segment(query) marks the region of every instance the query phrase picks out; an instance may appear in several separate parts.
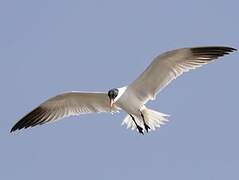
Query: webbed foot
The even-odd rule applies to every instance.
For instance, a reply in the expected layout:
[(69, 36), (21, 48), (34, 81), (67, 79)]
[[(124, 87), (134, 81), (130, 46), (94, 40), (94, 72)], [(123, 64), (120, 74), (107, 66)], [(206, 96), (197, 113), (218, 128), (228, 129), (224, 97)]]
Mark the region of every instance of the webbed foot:
[(149, 129), (152, 129), (145, 123), (144, 122), (144, 126), (147, 133), (148, 133)]
[(143, 128), (138, 125), (136, 125), (137, 129), (138, 129), (139, 133), (144, 135)]

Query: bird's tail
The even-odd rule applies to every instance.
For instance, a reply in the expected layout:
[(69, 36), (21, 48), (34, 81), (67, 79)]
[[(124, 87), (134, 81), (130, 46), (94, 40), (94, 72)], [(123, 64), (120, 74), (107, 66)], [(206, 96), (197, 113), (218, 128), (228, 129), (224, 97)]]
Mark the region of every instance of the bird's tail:
[[(169, 115), (159, 112), (146, 108), (145, 107), (142, 111), (146, 124), (150, 127), (150, 130), (154, 130), (167, 122), (168, 120), (165, 118), (169, 116)], [(136, 126), (134, 122), (130, 116), (131, 115), (127, 115), (124, 119), (122, 123), (122, 125), (126, 124), (127, 128), (131, 128), (133, 131), (136, 127)], [(135, 117), (135, 122), (136, 120), (137, 124), (141, 126), (144, 130), (145, 131), (142, 118), (140, 117)]]

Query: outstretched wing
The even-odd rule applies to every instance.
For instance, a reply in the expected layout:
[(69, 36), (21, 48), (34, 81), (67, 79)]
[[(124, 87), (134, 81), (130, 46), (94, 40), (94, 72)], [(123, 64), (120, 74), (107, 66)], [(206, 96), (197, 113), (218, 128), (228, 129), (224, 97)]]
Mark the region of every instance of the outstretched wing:
[(185, 72), (190, 71), (188, 70), (194, 69), (208, 63), (213, 60), (217, 59), (217, 58), (228, 54), (231, 52), (236, 51), (236, 49), (229, 47), (219, 47), (221, 46), (216, 47), (212, 46), (213, 47), (203, 47), (185, 48), (173, 50), (162, 54), (155, 58), (151, 64), (147, 68), (127, 89), (134, 92), (134, 93), (143, 104), (150, 100), (154, 99), (158, 92), (159, 92), (165, 87), (173, 80)]
[(69, 93), (64, 93), (51, 98), (44, 102), (42, 104), (26, 115), (19, 121), (15, 124), (11, 130), (11, 132), (17, 130), (43, 124), (46, 123), (55, 121), (65, 117), (82, 114), (88, 113), (99, 112), (109, 112), (116, 109), (110, 109), (109, 99), (106, 93), (98, 93), (76, 92), (67, 92)]

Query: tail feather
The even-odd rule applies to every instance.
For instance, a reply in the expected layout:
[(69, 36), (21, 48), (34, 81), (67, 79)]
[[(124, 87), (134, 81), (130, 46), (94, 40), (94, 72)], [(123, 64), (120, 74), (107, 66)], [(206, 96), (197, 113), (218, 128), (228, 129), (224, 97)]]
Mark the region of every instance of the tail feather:
[[(158, 128), (166, 122), (169, 121), (165, 118), (169, 116), (169, 115), (159, 112), (149, 109), (146, 108), (142, 110), (142, 112), (144, 116), (146, 124), (150, 127), (150, 130), (156, 130), (156, 128)], [(128, 115), (123, 119), (122, 124), (122, 125), (126, 124), (127, 129), (130, 128), (133, 130), (136, 129), (136, 125), (135, 124), (131, 118), (130, 115)], [(144, 128), (142, 118), (140, 117), (135, 117), (136, 122), (143, 128)], [(145, 129), (144, 130), (145, 132)]]
[(126, 124), (126, 128), (129, 129), (130, 127), (133, 131), (136, 127), (136, 126), (132, 119), (131, 119), (130, 115), (127, 115), (122, 122), (121, 126), (122, 124), (122, 127), (125, 123)]

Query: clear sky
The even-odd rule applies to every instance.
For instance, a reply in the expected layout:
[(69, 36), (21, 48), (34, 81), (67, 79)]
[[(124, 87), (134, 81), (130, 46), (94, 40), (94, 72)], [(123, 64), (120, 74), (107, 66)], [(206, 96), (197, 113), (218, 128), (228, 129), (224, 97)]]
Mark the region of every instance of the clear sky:
[(210, 45), (225, 45), (239, 48), (238, 1), (234, 0), (164, 1), (153, 1), (123, 0), (119, 1), (107, 0), (64, 1), (60, 0), (45, 1), (18, 0), (0, 0), (0, 80), (1, 84), (0, 103), (1, 110), (0, 119), (0, 178), (6, 180), (17, 179), (21, 180), (64, 179), (152, 179), (214, 180), (239, 179), (239, 147), (238, 140), (239, 134), (238, 99), (239, 56), (238, 52), (222, 58), (216, 62), (185, 74), (168, 86), (158, 97), (156, 101), (150, 102), (148, 106), (154, 109), (171, 115), (169, 122), (161, 128), (156, 131), (143, 136), (134, 131), (121, 127), (121, 122), (126, 113), (114, 115), (108, 114), (84, 115), (79, 117), (67, 118), (52, 124), (25, 130), (10, 134), (9, 130), (22, 116), (43, 101), (52, 96), (64, 91), (78, 90), (87, 91), (107, 91), (111, 88), (125, 85), (131, 82), (142, 72), (155, 56), (167, 50), (183, 47)]

